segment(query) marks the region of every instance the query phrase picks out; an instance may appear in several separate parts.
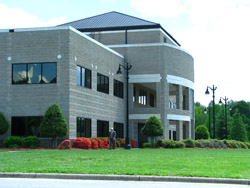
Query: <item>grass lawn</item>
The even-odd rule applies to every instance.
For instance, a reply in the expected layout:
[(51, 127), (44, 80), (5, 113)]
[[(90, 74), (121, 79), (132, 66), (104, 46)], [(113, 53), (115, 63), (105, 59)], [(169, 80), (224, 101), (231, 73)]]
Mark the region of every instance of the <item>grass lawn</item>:
[(250, 150), (224, 150), (202, 149), (138, 149), (126, 150), (120, 149), (122, 150), (42, 150), (11, 152), (0, 152), (0, 172), (19, 172), (50, 173), (62, 173), (97, 174), (113, 174), (136, 175), (148, 175), (171, 176), (186, 176), (209, 177), (232, 178), (239, 178), (250, 179)]

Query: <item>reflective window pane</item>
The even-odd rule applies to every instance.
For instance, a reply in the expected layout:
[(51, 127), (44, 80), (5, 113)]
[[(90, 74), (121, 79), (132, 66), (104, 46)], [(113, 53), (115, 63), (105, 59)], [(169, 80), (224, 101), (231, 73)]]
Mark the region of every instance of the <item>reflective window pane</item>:
[(41, 81), (41, 64), (28, 64), (28, 83), (40, 83)]
[(56, 69), (56, 63), (46, 63), (42, 64), (43, 68), (42, 66), (43, 70), (43, 79), (42, 77), (43, 83), (56, 83), (56, 75), (57, 77), (56, 72), (57, 72)]
[(77, 82), (77, 85), (80, 86), (81, 84), (81, 67), (77, 66), (77, 80), (76, 78)]
[(82, 68), (82, 86), (85, 87), (85, 68)]
[(26, 64), (15, 64), (17, 65), (13, 65), (13, 74), (12, 83), (15, 84), (25, 84), (27, 83), (27, 79)]

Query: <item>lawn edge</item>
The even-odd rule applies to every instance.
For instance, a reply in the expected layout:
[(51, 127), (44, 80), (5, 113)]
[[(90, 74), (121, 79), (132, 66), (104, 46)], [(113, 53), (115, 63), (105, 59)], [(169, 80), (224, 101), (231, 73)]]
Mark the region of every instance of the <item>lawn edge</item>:
[(102, 180), (123, 181), (142, 181), (163, 182), (176, 182), (197, 183), (205, 183), (226, 184), (235, 184), (246, 185), (250, 185), (250, 180), (248, 179), (241, 179), (221, 178), (217, 178), (195, 177), (188, 177), (166, 176), (153, 176), (131, 175), (107, 175), (85, 174), (67, 174), (45, 173), (10, 173), (0, 172), (0, 178), (30, 178), (51, 179), (65, 179), (86, 180)]

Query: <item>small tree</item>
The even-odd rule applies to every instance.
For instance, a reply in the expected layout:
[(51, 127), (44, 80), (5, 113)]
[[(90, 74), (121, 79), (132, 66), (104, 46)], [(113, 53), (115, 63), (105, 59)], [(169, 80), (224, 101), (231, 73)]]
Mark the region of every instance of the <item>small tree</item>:
[(146, 136), (151, 138), (151, 141), (153, 145), (153, 141), (154, 143), (156, 137), (164, 135), (163, 134), (163, 127), (161, 121), (154, 115), (150, 117), (149, 117), (146, 122), (146, 123), (143, 128), (142, 127), (141, 133)]
[(53, 147), (57, 147), (57, 137), (64, 137), (68, 135), (68, 128), (66, 119), (63, 116), (62, 112), (60, 108), (57, 104), (53, 104), (53, 105), (49, 107), (47, 111), (46, 111), (41, 124), (40, 129), (41, 136), (50, 137), (52, 137), (53, 141)]
[(204, 125), (199, 125), (195, 130), (195, 138), (198, 139), (209, 139), (209, 133), (207, 127)]
[(0, 112), (0, 135), (1, 135), (7, 132), (7, 131), (9, 127), (9, 122), (8, 122), (3, 114), (3, 113)]
[(231, 139), (245, 142), (248, 140), (247, 135), (246, 125), (244, 124), (242, 119), (238, 110), (236, 110), (236, 111), (233, 115), (233, 122), (232, 127), (230, 131), (230, 137)]

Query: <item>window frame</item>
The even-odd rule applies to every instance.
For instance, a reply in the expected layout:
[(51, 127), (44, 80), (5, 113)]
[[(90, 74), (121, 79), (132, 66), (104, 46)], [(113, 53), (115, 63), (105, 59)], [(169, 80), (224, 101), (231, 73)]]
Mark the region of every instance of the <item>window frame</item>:
[[(79, 65), (76, 66), (76, 71), (79, 66), (80, 70), (80, 85), (78, 85), (78, 80), (76, 79), (76, 85), (79, 86), (86, 88), (87, 88), (91, 89), (92, 87), (92, 71), (89, 69)], [(89, 84), (88, 81), (87, 81), (88, 79), (87, 74), (86, 74), (88, 71), (88, 75), (90, 76)], [(83, 82), (83, 68), (84, 70), (84, 85)], [(76, 72), (76, 77), (77, 79), (78, 74), (77, 76), (78, 72)]]
[(121, 98), (124, 98), (124, 83), (118, 80), (114, 79), (113, 81), (114, 81), (113, 87), (114, 85), (113, 89), (113, 92), (114, 96)]
[[(109, 94), (109, 77), (99, 73), (97, 73), (97, 91), (104, 93)], [(99, 79), (99, 83), (98, 85), (98, 81)]]
[[(92, 120), (89, 118), (80, 117), (76, 117), (76, 137), (80, 137), (91, 138), (92, 134)], [(80, 130), (78, 131), (78, 120), (80, 120)], [(91, 131), (87, 133), (87, 128), (88, 130), (87, 126), (91, 126), (89, 127), (89, 131)], [(80, 136), (78, 136), (78, 132), (80, 133)], [(87, 125), (87, 120), (89, 124)], [(83, 136), (82, 134), (83, 132)]]
[[(24, 85), (28, 84), (26, 85), (41, 84), (56, 84), (57, 82), (57, 62), (40, 62), (36, 63), (13, 63), (12, 66), (12, 76), (11, 74), (12, 81), (12, 85)], [(40, 64), (41, 66), (41, 78), (40, 83), (28, 83), (29, 76), (28, 75), (29, 70), (28, 69), (29, 65), (31, 65), (32, 64)], [(44, 72), (43, 69), (43, 65), (46, 64), (53, 64), (51, 63), (55, 64), (56, 67), (55, 68), (56, 70), (55, 79), (56, 77), (55, 82), (51, 82), (47, 83), (43, 81)], [(15, 83), (14, 80), (14, 66), (16, 65), (25, 65), (26, 71), (25, 69), (26, 73), (26, 82), (24, 83)]]

